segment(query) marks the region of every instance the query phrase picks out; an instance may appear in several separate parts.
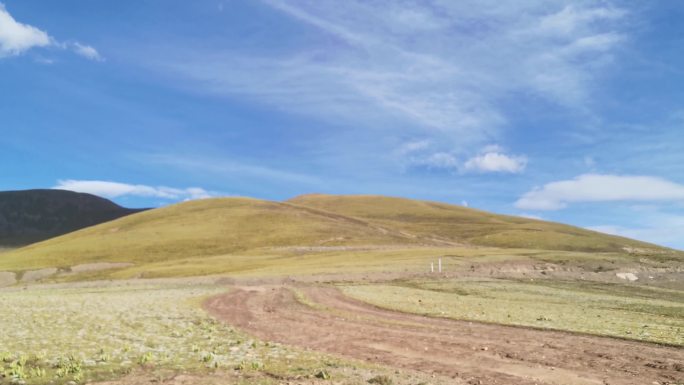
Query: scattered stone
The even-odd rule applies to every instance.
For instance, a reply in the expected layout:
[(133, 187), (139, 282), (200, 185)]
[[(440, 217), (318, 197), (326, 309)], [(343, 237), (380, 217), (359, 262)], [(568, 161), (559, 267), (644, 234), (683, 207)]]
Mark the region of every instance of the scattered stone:
[(626, 273), (616, 273), (616, 276), (621, 279), (630, 281), (631, 282), (637, 281), (639, 279), (637, 275), (633, 273), (628, 273), (630, 272)]

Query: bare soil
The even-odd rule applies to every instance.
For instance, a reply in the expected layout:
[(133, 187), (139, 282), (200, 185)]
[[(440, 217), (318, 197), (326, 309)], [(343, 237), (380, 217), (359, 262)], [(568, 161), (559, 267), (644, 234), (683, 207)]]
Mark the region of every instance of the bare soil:
[(309, 348), (319, 351), (452, 378), (454, 384), (504, 384), (508, 385), (559, 384), (578, 385), (677, 384), (684, 383), (684, 349), (624, 340), (554, 331), (433, 318), (384, 310), (347, 297), (331, 286), (305, 286), (297, 288), (307, 299), (306, 305), (299, 301), (291, 286), (261, 286), (239, 287), (226, 294), (207, 299), (204, 306), (211, 314), (259, 338)]
[(11, 272), (0, 272), (0, 287), (8, 286), (12, 285), (16, 283), (16, 277), (15, 273)]

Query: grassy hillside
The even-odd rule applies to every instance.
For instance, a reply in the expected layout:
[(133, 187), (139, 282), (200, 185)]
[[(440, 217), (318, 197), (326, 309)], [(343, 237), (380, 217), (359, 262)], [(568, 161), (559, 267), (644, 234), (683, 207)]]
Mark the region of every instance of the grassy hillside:
[(0, 269), (31, 268), (54, 266), (67, 266), (98, 261), (140, 263), (161, 262), (176, 259), (240, 253), (260, 248), (298, 246), (379, 245), (414, 244), (417, 240), (370, 225), (363, 221), (317, 210), (283, 203), (244, 198), (223, 198), (187, 202), (141, 213), (79, 231), (4, 254), (0, 260)]
[(473, 209), (448, 204), (380, 196), (343, 196), (312, 194), (293, 198), (289, 202), (297, 205), (314, 208), (364, 220), (377, 225), (402, 231), (407, 234), (439, 241), (511, 248), (604, 252), (624, 252), (625, 247), (635, 248), (658, 252), (666, 249), (655, 245), (587, 230), (562, 224), (512, 216), (499, 215)]
[[(563, 259), (588, 262), (596, 259), (624, 258), (624, 247), (641, 248), (654, 256), (670, 258), (673, 251), (652, 245), (554, 223), (497, 215), (452, 205), (395, 198), (367, 196), (328, 196), (316, 195), (296, 198), (289, 202), (275, 202), (244, 198), (224, 198), (193, 201), (139, 213), (1, 254), (0, 271), (22, 272), (55, 266), (67, 272), (74, 266), (102, 262), (124, 262), (134, 265), (112, 270), (87, 273), (89, 278), (110, 278), (178, 276), (218, 274), (266, 275), (399, 270), (424, 271), (427, 261), (439, 255), (456, 256), (453, 263), (460, 264), (473, 258), (552, 261)], [(642, 253), (629, 258), (632, 262), (646, 254)]]

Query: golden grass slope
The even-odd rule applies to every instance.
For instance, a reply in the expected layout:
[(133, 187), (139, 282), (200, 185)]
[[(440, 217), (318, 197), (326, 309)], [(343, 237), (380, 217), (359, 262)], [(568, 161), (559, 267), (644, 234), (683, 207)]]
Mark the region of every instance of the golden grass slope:
[(645, 252), (668, 252), (672, 251), (662, 247), (625, 238), (605, 234), (557, 223), (512, 216), (500, 215), (455, 205), (382, 196), (343, 196), (316, 194), (298, 196), (288, 201), (293, 204), (327, 211), (363, 220), (367, 222), (416, 236), (437, 241), (471, 244), (496, 247), (597, 252), (624, 252), (626, 248), (639, 249)]
[[(161, 276), (202, 275), (275, 266), (282, 270), (289, 264), (300, 266), (314, 262), (300, 260), (298, 255), (317, 255), (316, 263), (323, 263), (321, 258), (329, 255), (328, 266), (361, 258), (379, 258), (378, 252), (389, 249), (406, 249), (413, 255), (421, 254), (417, 249), (467, 248), (469, 244), (526, 250), (556, 250), (625, 253), (624, 247), (638, 248), (654, 255), (668, 255), (674, 251), (645, 243), (598, 233), (560, 224), (495, 214), (446, 204), (376, 196), (347, 196), (307, 195), (283, 203), (246, 198), (216, 198), (182, 203), (136, 214), (2, 254), (0, 258), (0, 271), (24, 271), (49, 267), (60, 267), (68, 272), (70, 266), (99, 262), (126, 262), (135, 264), (142, 275), (155, 266)], [(365, 252), (357, 247), (370, 247)]]
[(245, 198), (219, 198), (186, 202), (141, 213), (79, 231), (7, 253), (0, 258), (0, 270), (8, 270), (58, 266), (66, 267), (78, 264), (103, 261), (115, 262), (151, 263), (177, 259), (241, 253), (259, 248), (318, 245), (328, 246), (345, 245), (391, 245), (417, 243), (414, 239), (368, 224), (363, 221), (313, 209), (284, 203)]

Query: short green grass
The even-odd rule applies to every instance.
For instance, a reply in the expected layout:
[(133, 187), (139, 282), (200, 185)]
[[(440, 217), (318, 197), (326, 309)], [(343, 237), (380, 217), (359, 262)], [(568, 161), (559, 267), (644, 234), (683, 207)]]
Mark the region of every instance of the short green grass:
[(349, 285), (343, 287), (343, 291), (351, 296), (378, 306), (432, 316), (571, 331), (648, 341), (673, 345), (684, 346), (684, 292), (653, 287), (622, 284), (604, 284), (595, 282), (530, 280), (460, 279), (456, 280), (415, 280), (376, 285)]

